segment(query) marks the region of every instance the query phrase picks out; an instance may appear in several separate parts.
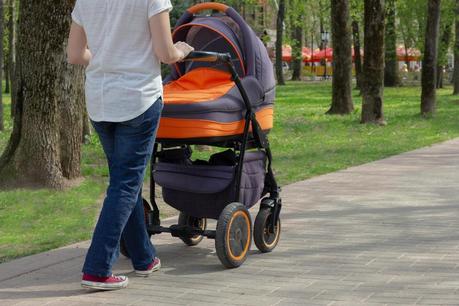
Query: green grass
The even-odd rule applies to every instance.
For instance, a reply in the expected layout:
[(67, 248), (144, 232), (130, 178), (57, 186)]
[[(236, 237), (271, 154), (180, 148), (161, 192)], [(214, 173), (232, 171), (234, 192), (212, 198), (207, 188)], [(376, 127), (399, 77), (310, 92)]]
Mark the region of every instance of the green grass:
[[(434, 118), (426, 120), (419, 117), (420, 87), (405, 87), (393, 89), (386, 89), (384, 110), (388, 125), (383, 127), (374, 125), (359, 125), (361, 100), (354, 91), (355, 112), (349, 116), (331, 116), (325, 115), (330, 103), (331, 89), (330, 83), (322, 83), (310, 84), (295, 82), (279, 88), (276, 109), (275, 127), (270, 135), (274, 159), (274, 166), (277, 178), (282, 185), (382, 158), (459, 136), (459, 107), (458, 98), (450, 95), (451, 87), (438, 92), (438, 111)], [(21, 256), (28, 255), (89, 238), (97, 215), (99, 201), (103, 195), (108, 175), (105, 159), (96, 135), (92, 135), (90, 144), (83, 146), (82, 174), (86, 177), (81, 185), (64, 192), (45, 190), (24, 190), (0, 191), (0, 262)], [(0, 152), (4, 149), (11, 131), (9, 97), (4, 95), (7, 131), (0, 133)], [(201, 158), (210, 152), (200, 152), (196, 155)]]
[(13, 258), (46, 250), (90, 238), (92, 228), (96, 219), (97, 201), (101, 196), (102, 189), (101, 184), (92, 179), (86, 179), (81, 185), (65, 192), (59, 192), (47, 190), (25, 190), (21, 189), (0, 193), (0, 262)]
[[(100, 145), (96, 136), (92, 135), (90, 144), (83, 146), (82, 173), (86, 179), (78, 186), (63, 192), (42, 189), (38, 190), (23, 189), (0, 191), (0, 263), (14, 258), (33, 254), (90, 238), (97, 215), (101, 198), (105, 189), (108, 172)], [(0, 133), (0, 153), (4, 148), (8, 141), (12, 126), (10, 115), (10, 95), (3, 95), (5, 124), (6, 130)]]
[(3, 102), (4, 122), (5, 129), (4, 131), (0, 131), (0, 150), (1, 152), (6, 145), (9, 138), (9, 135), (12, 129), (12, 123), (10, 115), (11, 109), (10, 104), (11, 102), (10, 95), (6, 94), (3, 94)]
[(435, 117), (427, 120), (420, 117), (420, 87), (385, 88), (384, 111), (388, 126), (366, 125), (359, 124), (361, 108), (361, 100), (357, 92), (353, 92), (355, 109), (354, 114), (347, 116), (335, 116), (325, 115), (331, 100), (331, 87), (330, 83), (320, 84), (307, 84), (295, 82), (279, 88), (276, 103), (276, 116), (275, 127), (270, 136), (275, 160), (274, 165), (279, 181), (284, 184), (372, 161), (459, 136), (459, 98), (451, 96), (452, 88), (438, 90), (438, 108)]

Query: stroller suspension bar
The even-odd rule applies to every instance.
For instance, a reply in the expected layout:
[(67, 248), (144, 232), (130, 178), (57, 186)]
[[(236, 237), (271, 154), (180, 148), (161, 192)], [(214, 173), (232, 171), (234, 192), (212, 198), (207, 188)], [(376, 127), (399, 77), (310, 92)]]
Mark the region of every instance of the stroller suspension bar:
[(165, 227), (156, 225), (158, 226), (151, 226), (148, 228), (148, 232), (153, 235), (157, 234), (166, 233), (170, 233), (174, 237), (193, 237), (199, 235), (204, 236), (210, 239), (215, 239), (216, 235), (216, 230), (203, 230), (196, 228), (188, 226), (182, 225), (173, 225), (169, 227)]

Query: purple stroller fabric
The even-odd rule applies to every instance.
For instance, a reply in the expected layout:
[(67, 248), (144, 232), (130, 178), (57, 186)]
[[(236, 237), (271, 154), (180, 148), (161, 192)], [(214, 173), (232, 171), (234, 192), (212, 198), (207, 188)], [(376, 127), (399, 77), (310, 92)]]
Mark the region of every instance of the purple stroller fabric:
[[(179, 210), (187, 213), (195, 217), (201, 217), (218, 219), (219, 214), (225, 206), (234, 200), (236, 190), (235, 189), (234, 179), (236, 171), (236, 165), (230, 166), (198, 165), (179, 164), (159, 162), (155, 164), (154, 173), (154, 179), (162, 188), (164, 201), (173, 207)], [(241, 192), (239, 201), (249, 208), (256, 204), (263, 195), (264, 184), (266, 168), (266, 154), (262, 151), (247, 152), (245, 156), (241, 180)]]

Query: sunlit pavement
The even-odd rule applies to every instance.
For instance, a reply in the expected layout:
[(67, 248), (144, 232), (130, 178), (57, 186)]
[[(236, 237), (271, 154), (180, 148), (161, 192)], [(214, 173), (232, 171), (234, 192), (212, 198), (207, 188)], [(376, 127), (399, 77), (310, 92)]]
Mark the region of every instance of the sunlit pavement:
[(81, 243), (49, 252), (20, 259), (0, 265), (0, 305), (157, 305), (168, 304), (191, 305), (217, 305), (222, 304), (245, 305), (332, 305), (459, 304), (459, 138), (441, 144), (293, 184), (283, 188), (282, 236), (278, 247), (271, 254), (259, 254), (254, 245), (245, 264), (237, 269), (227, 270), (222, 267), (215, 253), (213, 240), (205, 240), (196, 247), (187, 247), (180, 240), (164, 235), (153, 237), (163, 264), (162, 270), (148, 278), (136, 278), (127, 259), (121, 257), (114, 273), (126, 273), (130, 278), (129, 289), (110, 292), (89, 292), (80, 288), (81, 268), (88, 242)]

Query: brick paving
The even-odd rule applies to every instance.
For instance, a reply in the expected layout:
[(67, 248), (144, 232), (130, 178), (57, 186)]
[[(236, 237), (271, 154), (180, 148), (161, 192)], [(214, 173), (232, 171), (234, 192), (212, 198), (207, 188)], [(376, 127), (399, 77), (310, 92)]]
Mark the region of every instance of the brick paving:
[(272, 254), (260, 254), (253, 244), (247, 262), (239, 269), (227, 270), (222, 268), (215, 253), (213, 240), (205, 240), (197, 247), (187, 247), (179, 240), (164, 234), (153, 238), (163, 263), (163, 269), (149, 278), (135, 278), (128, 260), (121, 257), (115, 269), (115, 273), (126, 273), (130, 278), (129, 289), (112, 292), (87, 292), (79, 287), (80, 271), (88, 241), (0, 265), (0, 305), (175, 305), (429, 305), (459, 305), (459, 182), (459, 138), (441, 144), (293, 184), (283, 188), (284, 210), (282, 215), (283, 227), (281, 242)]

